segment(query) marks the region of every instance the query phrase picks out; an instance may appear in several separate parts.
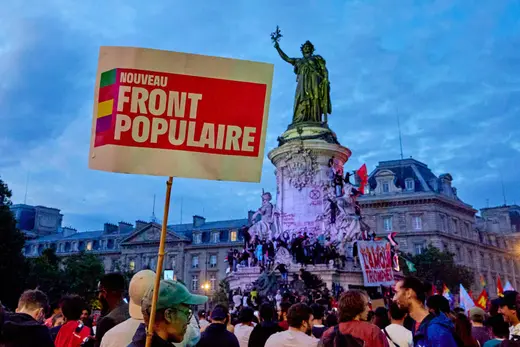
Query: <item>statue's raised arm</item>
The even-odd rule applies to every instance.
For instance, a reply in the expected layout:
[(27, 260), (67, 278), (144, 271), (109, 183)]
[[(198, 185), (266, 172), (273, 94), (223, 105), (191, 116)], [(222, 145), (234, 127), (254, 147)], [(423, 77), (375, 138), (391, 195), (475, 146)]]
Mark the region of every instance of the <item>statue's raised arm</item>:
[(290, 58), (280, 47), (278, 42), (275, 42), (274, 45), (275, 48), (279, 54), (282, 59), (287, 62), (293, 65), (294, 65), (297, 59), (295, 58)]

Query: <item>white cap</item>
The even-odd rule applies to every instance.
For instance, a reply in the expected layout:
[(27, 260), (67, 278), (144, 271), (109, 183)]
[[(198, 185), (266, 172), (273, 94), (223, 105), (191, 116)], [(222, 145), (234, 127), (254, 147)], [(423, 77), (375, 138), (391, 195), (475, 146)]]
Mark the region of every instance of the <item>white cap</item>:
[(155, 272), (148, 270), (141, 270), (135, 274), (132, 278), (130, 282), (129, 289), (129, 295), (130, 299), (129, 304), (129, 313), (132, 318), (140, 320), (143, 320), (143, 315), (141, 311), (141, 301), (144, 295), (145, 295), (149, 288), (154, 286), (155, 276)]

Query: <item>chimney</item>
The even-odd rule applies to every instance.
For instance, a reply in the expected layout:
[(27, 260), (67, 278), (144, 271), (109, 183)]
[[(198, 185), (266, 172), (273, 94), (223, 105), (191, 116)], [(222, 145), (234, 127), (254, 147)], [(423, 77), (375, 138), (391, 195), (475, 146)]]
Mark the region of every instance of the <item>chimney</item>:
[(71, 227), (63, 227), (62, 230), (63, 237), (67, 237), (71, 235), (76, 233), (77, 231), (77, 230)]
[(123, 222), (122, 221), (118, 223), (118, 225), (119, 233), (123, 234), (128, 233), (133, 229), (133, 225), (131, 223)]
[(136, 220), (135, 225), (135, 229), (138, 230), (142, 229), (148, 225), (150, 223), (140, 220)]
[(195, 215), (193, 217), (193, 227), (199, 227), (205, 224), (205, 218), (201, 216)]
[(114, 224), (110, 223), (104, 223), (104, 229), (103, 233), (105, 234), (109, 234), (116, 233), (118, 230), (118, 226)]

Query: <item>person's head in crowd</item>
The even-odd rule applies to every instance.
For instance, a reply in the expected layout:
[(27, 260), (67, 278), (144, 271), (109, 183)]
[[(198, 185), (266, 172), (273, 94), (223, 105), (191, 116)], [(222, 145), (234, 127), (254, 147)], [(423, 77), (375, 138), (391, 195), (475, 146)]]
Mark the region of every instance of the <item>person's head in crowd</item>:
[(380, 328), (381, 329), (383, 329), (390, 325), (390, 321), (388, 315), (388, 310), (384, 307), (378, 307), (374, 312), (374, 324)]
[(254, 319), (254, 313), (253, 309), (248, 307), (245, 307), (241, 309), (241, 310), (238, 317), (239, 322), (245, 325), (252, 325), (252, 323)]
[(18, 302), (18, 306), (15, 313), (23, 313), (28, 315), (32, 317), (36, 320), (40, 322), (44, 320), (46, 311), (48, 307), (48, 299), (46, 294), (39, 290), (26, 290), (21, 296)]
[(227, 325), (229, 321), (229, 312), (227, 307), (223, 305), (219, 304), (213, 308), (213, 309), (211, 313), (211, 319), (212, 323), (220, 324), (224, 324)]
[(448, 314), (451, 312), (450, 305), (448, 299), (441, 295), (433, 295), (428, 298), (426, 304), (430, 313), (434, 314), (436, 316), (440, 315), (441, 313)]
[(323, 323), (324, 313), (324, 307), (318, 304), (313, 304), (312, 303), (311, 308), (313, 312), (314, 320), (314, 324), (321, 324)]
[(391, 302), (389, 308), (389, 318), (391, 319), (391, 323), (394, 324), (398, 324), (403, 325), (407, 314), (405, 310), (401, 309), (395, 302)]
[(57, 314), (60, 314), (61, 312), (61, 300), (60, 300), (53, 302), (50, 306), (49, 318)]
[(85, 306), (82, 311), (82, 313), (80, 317), (80, 320), (85, 324), (88, 320), (90, 317), (91, 312), (87, 305)]
[(486, 314), (484, 310), (482, 308), (478, 307), (474, 307), (469, 310), (469, 317), (473, 326), (483, 326), (484, 324)]
[(347, 322), (356, 320), (368, 321), (368, 315), (370, 311), (368, 301), (369, 303), (366, 293), (356, 290), (348, 290), (341, 295), (338, 306), (339, 310), (339, 323)]
[[(202, 305), (209, 299), (205, 296), (191, 294), (185, 286), (177, 281), (173, 280), (162, 280), (160, 284), (156, 307), (155, 318), (155, 323), (153, 327), (153, 332), (162, 339), (169, 342), (177, 343), (182, 341), (186, 332), (189, 323), (192, 316), (190, 305)], [(141, 308), (145, 324), (149, 323), (152, 306), (152, 300), (154, 289), (152, 285), (147, 291), (143, 297), (141, 303)]]
[(490, 301), (489, 314), (492, 317), (498, 315), (500, 315), (499, 310), (500, 298), (496, 298)]
[(494, 337), (496, 338), (503, 339), (507, 339), (509, 336), (510, 331), (509, 330), (509, 324), (505, 321), (503, 316), (501, 315), (496, 315), (489, 318), (486, 323), (491, 329)]
[(479, 347), (479, 343), (472, 335), (472, 328), (471, 323), (469, 319), (464, 313), (456, 315), (455, 324), (455, 332), (462, 342), (465, 347)]
[(142, 307), (141, 308), (142, 299), (149, 289), (153, 287), (155, 280), (155, 272), (150, 270), (142, 270), (134, 274), (130, 282), (128, 291), (129, 297), (129, 305), (128, 303), (129, 314), (131, 318), (139, 320), (143, 320)]
[(62, 313), (57, 313), (59, 314), (55, 314), (52, 318), (52, 327), (55, 327), (63, 325), (65, 321)]
[(287, 317), (288, 311), (291, 306), (292, 305), (288, 302), (282, 302), (280, 306), (280, 311), (279, 320), (280, 322), (288, 320), (287, 319)]
[(455, 309), (453, 310), (455, 314), (464, 314), (465, 312), (465, 310), (464, 309), (460, 307), (455, 307), (457, 308), (453, 308)]
[(509, 323), (510, 325), (515, 326), (520, 322), (519, 317), (517, 311), (518, 306), (519, 308), (520, 300), (520, 295), (515, 291), (505, 291), (500, 299), (499, 306), (499, 313), (503, 315), (505, 321)]
[(330, 312), (332, 313), (328, 314), (325, 320), (325, 325), (328, 327), (332, 327), (338, 324), (338, 317), (336, 313), (334, 312)]
[(204, 310), (199, 310), (197, 314), (200, 322), (200, 320), (206, 320), (206, 311)]
[(125, 277), (120, 273), (110, 273), (103, 276), (100, 281), (98, 285), (98, 298), (102, 305), (102, 312), (105, 314), (111, 311), (120, 304), (123, 298), (123, 294), (126, 288)]
[(82, 314), (85, 304), (83, 300), (80, 296), (76, 295), (68, 295), (63, 298), (61, 306), (62, 310), (62, 313), (65, 318), (67, 322), (70, 321), (75, 321), (79, 320)]
[(409, 312), (416, 307), (423, 307), (426, 297), (426, 293), (425, 288), (423, 284), (418, 278), (414, 277), (407, 277), (397, 283), (395, 287), (395, 294), (392, 300), (397, 303), (399, 307), (408, 311)]
[(274, 320), (275, 312), (275, 311), (272, 305), (267, 303), (265, 303), (260, 306), (259, 314), (261, 322), (270, 322)]
[(301, 304), (295, 304), (290, 307), (287, 314), (287, 319), (289, 327), (299, 330), (309, 335), (311, 334), (312, 330), (313, 313), (311, 308), (308, 305), (299, 303)]

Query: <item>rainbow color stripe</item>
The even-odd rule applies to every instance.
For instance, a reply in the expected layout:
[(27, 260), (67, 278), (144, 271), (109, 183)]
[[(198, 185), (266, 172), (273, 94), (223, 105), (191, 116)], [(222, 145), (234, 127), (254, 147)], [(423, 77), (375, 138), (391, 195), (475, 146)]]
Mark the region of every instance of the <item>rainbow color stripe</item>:
[(112, 128), (112, 123), (114, 111), (114, 107), (117, 90), (116, 78), (117, 76), (117, 69), (112, 69), (101, 74), (99, 89), (98, 103), (96, 125), (96, 135), (108, 131)]

